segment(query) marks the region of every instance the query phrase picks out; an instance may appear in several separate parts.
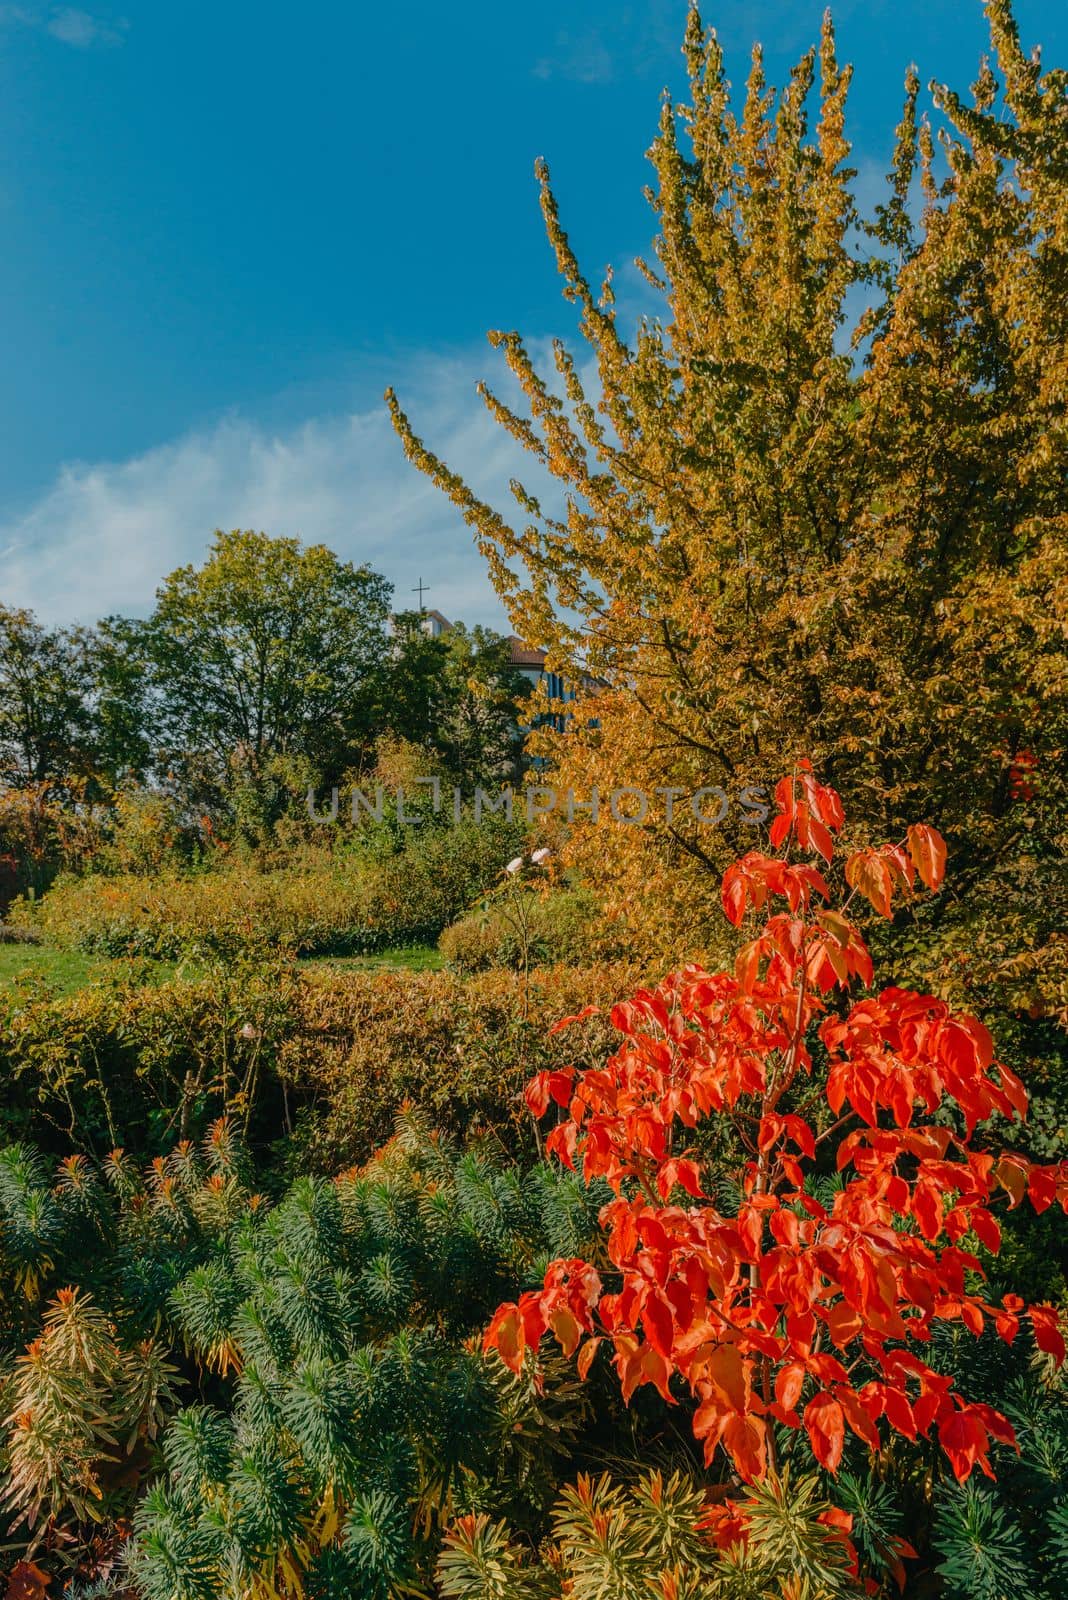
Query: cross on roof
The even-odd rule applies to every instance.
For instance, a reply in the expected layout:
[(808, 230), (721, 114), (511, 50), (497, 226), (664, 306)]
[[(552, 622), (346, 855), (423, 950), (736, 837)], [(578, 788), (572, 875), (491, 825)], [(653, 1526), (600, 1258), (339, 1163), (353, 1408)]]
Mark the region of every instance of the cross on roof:
[(424, 592), (428, 591), (430, 586), (424, 585), (423, 581), (420, 576), (417, 586), (413, 586), (413, 592), (417, 592), (419, 596), (419, 607), (421, 612), (425, 610), (423, 599)]

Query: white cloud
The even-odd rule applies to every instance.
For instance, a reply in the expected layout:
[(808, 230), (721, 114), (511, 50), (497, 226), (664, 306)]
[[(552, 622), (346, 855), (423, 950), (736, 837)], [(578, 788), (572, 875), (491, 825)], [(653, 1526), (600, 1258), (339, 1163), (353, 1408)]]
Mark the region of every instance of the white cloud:
[(121, 42), (127, 23), (123, 21), (116, 25), (105, 23), (81, 9), (73, 7), (63, 7), (53, 13), (47, 23), (48, 32), (57, 39), (76, 48), (87, 49), (95, 45), (113, 45)]
[(588, 28), (576, 34), (567, 29), (558, 30), (551, 54), (539, 57), (531, 69), (534, 76), (544, 79), (559, 77), (585, 84), (607, 83), (614, 77), (616, 65), (612, 53), (600, 32), (595, 28)]
[[(416, 604), (411, 588), (421, 578), (430, 586), (426, 602), (452, 617), (506, 628), (506, 616), (489, 583), (471, 532), (443, 495), (407, 462), (383, 403), (363, 412), (315, 417), (287, 429), (272, 429), (237, 415), (121, 462), (65, 465), (53, 486), (20, 514), (0, 521), (4, 603), (31, 607), (47, 623), (91, 622), (108, 613), (146, 615), (160, 579), (179, 565), (202, 560), (214, 528), (243, 527), (325, 543), (347, 560), (366, 561), (395, 584), (397, 607)], [(507, 511), (509, 478), (531, 464), (486, 412), (473, 387), (478, 375), (495, 376), (493, 355), (488, 350), (470, 358), (415, 362), (396, 381), (400, 400), (429, 446), (485, 496)]]
[(605, 83), (625, 77), (674, 75), (678, 72), (687, 16), (686, 0), (640, 0), (639, 4), (627, 3), (616, 9), (609, 25), (594, 24), (557, 29), (548, 51), (535, 59), (530, 69), (535, 77), (564, 79), (588, 85)]
[(68, 6), (46, 6), (38, 3), (29, 5), (7, 4), (0, 5), (0, 25), (23, 26), (44, 30), (58, 41), (78, 49), (121, 44), (130, 25), (124, 18), (107, 21), (78, 7)]

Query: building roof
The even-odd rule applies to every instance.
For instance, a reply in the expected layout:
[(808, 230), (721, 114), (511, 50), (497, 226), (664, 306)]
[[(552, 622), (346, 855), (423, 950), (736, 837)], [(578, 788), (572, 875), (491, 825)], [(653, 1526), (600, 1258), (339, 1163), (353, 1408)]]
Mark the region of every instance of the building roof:
[(529, 645), (515, 635), (508, 635), (508, 642), (510, 649), (510, 663), (514, 666), (525, 666), (543, 668), (547, 657), (547, 652), (536, 647)]
[(421, 613), (422, 616), (433, 620), (439, 623), (443, 631), (448, 631), (452, 629), (453, 625), (439, 610), (428, 608)]

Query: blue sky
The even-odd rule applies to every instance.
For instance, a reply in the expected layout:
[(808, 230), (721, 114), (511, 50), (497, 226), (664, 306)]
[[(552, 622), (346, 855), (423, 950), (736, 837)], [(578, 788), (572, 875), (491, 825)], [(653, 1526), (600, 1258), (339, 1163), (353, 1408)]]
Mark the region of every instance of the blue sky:
[[(531, 167), (539, 154), (549, 158), (567, 226), (589, 270), (625, 265), (647, 245), (649, 226), (641, 192), (661, 87), (679, 84), (685, 0), (542, 0), (538, 6), (474, 0), (458, 5), (277, 4), (267, 0), (157, 0), (86, 9), (23, 0), (0, 6), (0, 282), (5, 348), (0, 374), (0, 597), (60, 622), (148, 609), (156, 581), (179, 562), (200, 558), (214, 526), (255, 526), (329, 543), (348, 558), (371, 560), (404, 594), (420, 575), (433, 585), (429, 602), (473, 620), (504, 621), (464, 527), (407, 465), (384, 419), (380, 393), (393, 381), (430, 441), (490, 491), (505, 483), (514, 461), (476, 401), (475, 380), (496, 370), (483, 336), (488, 326), (517, 327), (534, 340), (570, 330), (541, 228)], [(979, 0), (844, 0), (834, 8), (842, 55), (856, 63), (850, 127), (866, 193), (887, 165), (906, 63), (964, 88), (973, 78), (986, 33)], [(820, 6), (800, 0), (707, 1), (703, 14), (720, 29), (735, 83), (744, 79), (751, 40), (763, 39), (773, 82), (819, 30)], [(1068, 59), (1068, 8), (1017, 0), (1025, 43), (1042, 42), (1047, 62)]]

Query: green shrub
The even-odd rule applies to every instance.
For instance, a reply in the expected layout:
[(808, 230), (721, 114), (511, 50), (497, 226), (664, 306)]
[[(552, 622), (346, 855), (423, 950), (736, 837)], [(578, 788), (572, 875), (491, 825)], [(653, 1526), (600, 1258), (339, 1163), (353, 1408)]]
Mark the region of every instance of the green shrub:
[(198, 950), (230, 950), (253, 938), (306, 954), (362, 954), (400, 945), (431, 942), (499, 872), (513, 843), (506, 827), (466, 823), (407, 831), (398, 848), (351, 855), (308, 846), (290, 865), (261, 871), (253, 862), (234, 861), (203, 872), (64, 876), (39, 903), (15, 902), (10, 918), (15, 926), (34, 929), (59, 946), (112, 956), (135, 955), (167, 959)]
[(682, 1472), (652, 1471), (631, 1484), (584, 1477), (564, 1491), (553, 1516), (552, 1541), (536, 1563), (505, 1526), (484, 1515), (463, 1517), (450, 1535), (438, 1567), (439, 1587), (446, 1600), (600, 1600), (604, 1596), (680, 1600), (783, 1600), (784, 1596), (829, 1600), (859, 1600), (865, 1591), (849, 1570), (849, 1554), (841, 1538), (819, 1518), (831, 1513), (824, 1485), (813, 1475), (791, 1483), (788, 1474), (748, 1488), (733, 1509), (746, 1523), (747, 1539), (735, 1541), (727, 1555), (716, 1544), (706, 1485)]
[(179, 799), (170, 793), (130, 785), (116, 793), (107, 817), (107, 839), (99, 852), (98, 865), (105, 871), (130, 874), (150, 874), (179, 869), (195, 860), (200, 853), (202, 845), (200, 830), (192, 825)]
[[(236, 1116), (258, 1146), (291, 1136), (290, 1171), (303, 1162), (318, 1172), (364, 1159), (390, 1134), (395, 1113), (407, 1099), (426, 1107), (438, 1125), (455, 1134), (491, 1129), (510, 1148), (533, 1148), (534, 1129), (519, 1096), (534, 1071), (574, 1060), (575, 1037), (548, 1035), (551, 1024), (590, 1001), (609, 1006), (641, 976), (624, 965), (585, 969), (565, 965), (538, 971), (527, 983), (516, 973), (498, 970), (467, 978), (447, 971), (336, 972), (298, 969), (285, 960), (240, 951), (236, 960), (213, 960), (194, 977), (149, 984), (138, 980), (94, 983), (63, 997), (12, 987), (0, 992), (0, 1078), (6, 1089), (0, 1129), (7, 1138), (35, 1137), (61, 1153), (77, 1145), (101, 1155), (120, 1144), (147, 1156), (167, 1148), (174, 1136), (194, 1135), (221, 1113)], [(608, 1035), (598, 1018), (587, 1027), (590, 1050), (603, 1049)]]
[[(526, 910), (530, 965), (546, 965), (565, 961), (586, 964), (592, 960), (619, 958), (624, 952), (623, 936), (616, 926), (607, 925), (595, 897), (586, 889), (560, 889), (529, 898)], [(501, 904), (493, 904), (468, 912), (445, 929), (437, 943), (448, 964), (463, 972), (479, 972), (494, 967), (522, 968), (525, 945), (514, 917)]]
[(299, 1024), (298, 979), (291, 963), (259, 953), (209, 964), (195, 979), (148, 983), (135, 963), (127, 977), (93, 983), (61, 996), (38, 984), (0, 989), (0, 1079), (5, 1087), (0, 1132), (6, 1139), (29, 1137), (59, 1153), (79, 1148), (100, 1156), (120, 1145), (144, 1157), (168, 1148), (174, 1139), (201, 1132), (213, 1117), (230, 1112), (259, 1139), (275, 1128), (283, 1109), (274, 1066), (280, 1040)]
[[(500, 1297), (538, 1279), (551, 1255), (591, 1250), (596, 1214), (609, 1191), (542, 1165), (523, 1172), (456, 1148), (409, 1116), (373, 1163), (332, 1180), (301, 1178), (275, 1204), (254, 1189), (255, 1166), (229, 1123), (216, 1123), (201, 1145), (181, 1142), (143, 1171), (120, 1151), (98, 1163), (74, 1155), (53, 1171), (26, 1145), (0, 1150), (0, 1387), (12, 1404), (0, 1435), (9, 1526), (47, 1566), (69, 1569), (94, 1546), (113, 1548), (132, 1509), (138, 1534), (130, 1559), (138, 1592), (147, 1596), (299, 1594), (321, 1583), (334, 1594), (387, 1593), (403, 1578), (429, 1577), (452, 1512), (483, 1504), (531, 1531), (538, 1530), (576, 1453), (590, 1444), (592, 1395), (556, 1364), (551, 1391), (480, 1356), (476, 1335)], [(608, 1393), (598, 1444), (618, 1438), (623, 1412)]]
[(565, 964), (536, 971), (528, 982), (512, 971), (497, 969), (468, 977), (447, 971), (338, 975), (317, 974), (304, 980), (301, 993), (301, 1025), (281, 1044), (277, 1065), (292, 1102), (302, 1108), (290, 1157), (296, 1169), (326, 1170), (365, 1158), (387, 1135), (397, 1110), (408, 1100), (425, 1109), (434, 1124), (457, 1136), (488, 1133), (510, 1151), (532, 1151), (537, 1134), (522, 1099), (522, 1088), (535, 1072), (575, 1061), (577, 1051), (586, 1059), (603, 1059), (610, 1037), (606, 1015), (593, 1017), (581, 1034), (548, 1032), (555, 1022), (593, 1002), (605, 1012), (641, 977), (635, 968), (621, 963), (581, 968)]
[(199, 1147), (182, 1143), (144, 1172), (120, 1150), (97, 1165), (80, 1155), (69, 1156), (52, 1172), (38, 1151), (23, 1144), (0, 1150), (0, 1383), (5, 1397), (3, 1501), (11, 1531), (22, 1528), (32, 1550), (39, 1538), (71, 1560), (84, 1551), (87, 1541), (74, 1536), (70, 1524), (96, 1525), (127, 1514), (152, 1462), (154, 1442), (165, 1417), (176, 1409), (178, 1332), (170, 1306), (171, 1290), (204, 1261), (250, 1203), (246, 1157), (231, 1129), (220, 1122)]

